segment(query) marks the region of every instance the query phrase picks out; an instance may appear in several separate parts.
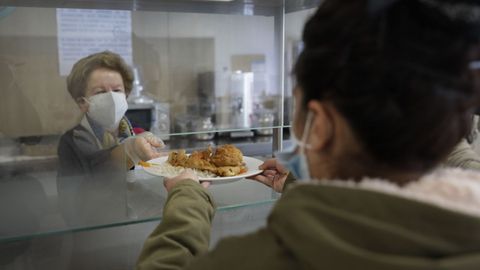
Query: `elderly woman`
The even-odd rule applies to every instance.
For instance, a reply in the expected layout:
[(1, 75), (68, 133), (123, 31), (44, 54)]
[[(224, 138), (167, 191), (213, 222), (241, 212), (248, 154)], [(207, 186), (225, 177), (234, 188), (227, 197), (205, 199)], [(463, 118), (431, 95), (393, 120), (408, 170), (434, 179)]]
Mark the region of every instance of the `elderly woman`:
[[(76, 224), (90, 220), (89, 222), (111, 221), (123, 216), (125, 208), (124, 195), (125, 172), (141, 160), (147, 160), (160, 156), (155, 148), (163, 146), (163, 142), (148, 132), (136, 136), (129, 122), (124, 115), (128, 107), (126, 99), (132, 89), (133, 75), (129, 67), (119, 55), (106, 51), (91, 55), (79, 60), (73, 67), (71, 72), (67, 79), (67, 88), (83, 114), (80, 123), (61, 137), (58, 148), (59, 166), (58, 170), (57, 183), (61, 207), (67, 220)], [(107, 216), (112, 213), (111, 219)]]
[(143, 133), (139, 136), (135, 137), (130, 123), (124, 115), (128, 108), (126, 99), (132, 89), (133, 75), (130, 68), (119, 55), (106, 51), (88, 56), (78, 61), (73, 67), (71, 73), (67, 79), (67, 89), (84, 115), (79, 124), (64, 134), (60, 141), (58, 152), (60, 165), (59, 176), (89, 174), (109, 161), (119, 161), (117, 165), (131, 167), (141, 160), (148, 160), (159, 156), (155, 148), (163, 145), (162, 141), (149, 133)]
[[(306, 24), (303, 33), (304, 49), (299, 58), (294, 71), (298, 84), (295, 90), (295, 109), (292, 135), (298, 138), (295, 151), (278, 155), (278, 160), (269, 160), (260, 167), (266, 171), (256, 179), (284, 192), (269, 216), (267, 226), (254, 233), (221, 241), (212, 251), (208, 252), (208, 241), (214, 209), (211, 196), (190, 171), (164, 182), (169, 194), (161, 223), (147, 240), (138, 261), (137, 269), (394, 269), (400, 270), (441, 269), (480, 269), (480, 174), (458, 169), (434, 169), (469, 131), (470, 115), (479, 103), (479, 90), (473, 85), (469, 63), (478, 53), (480, 11), (476, 0), (400, 0), (394, 1), (326, 0)], [(284, 190), (285, 181), (290, 172), (299, 180)]]

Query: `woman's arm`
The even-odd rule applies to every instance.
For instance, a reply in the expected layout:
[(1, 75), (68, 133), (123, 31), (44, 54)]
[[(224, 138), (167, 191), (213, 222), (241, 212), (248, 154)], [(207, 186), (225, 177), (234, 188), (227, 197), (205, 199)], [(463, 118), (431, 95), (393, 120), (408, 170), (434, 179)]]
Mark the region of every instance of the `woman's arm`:
[(211, 197), (206, 190), (199, 182), (186, 180), (176, 183), (171, 189), (163, 213), (162, 221), (146, 241), (138, 260), (136, 269), (141, 270), (166, 269), (183, 269), (195, 257), (208, 251), (211, 225), (214, 213), (214, 206)]

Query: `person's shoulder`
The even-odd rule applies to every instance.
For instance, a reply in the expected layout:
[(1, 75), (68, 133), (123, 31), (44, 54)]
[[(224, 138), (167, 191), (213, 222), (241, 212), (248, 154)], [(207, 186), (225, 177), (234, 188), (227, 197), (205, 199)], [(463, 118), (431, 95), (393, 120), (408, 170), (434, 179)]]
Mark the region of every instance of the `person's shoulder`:
[(76, 126), (66, 131), (60, 136), (59, 140), (59, 144), (58, 146), (60, 147), (65, 144), (72, 141), (73, 140), (73, 136), (74, 130), (79, 126)]
[(59, 140), (58, 149), (60, 150), (67, 147), (75, 148), (79, 148), (87, 150), (88, 149), (89, 151), (92, 147), (96, 149), (97, 148), (95, 139), (94, 135), (80, 124), (68, 130), (62, 134)]
[(83, 126), (79, 124), (66, 131), (61, 135), (59, 141), (61, 143), (59, 144), (73, 141), (73, 138), (79, 134), (81, 134), (84, 132), (88, 132)]

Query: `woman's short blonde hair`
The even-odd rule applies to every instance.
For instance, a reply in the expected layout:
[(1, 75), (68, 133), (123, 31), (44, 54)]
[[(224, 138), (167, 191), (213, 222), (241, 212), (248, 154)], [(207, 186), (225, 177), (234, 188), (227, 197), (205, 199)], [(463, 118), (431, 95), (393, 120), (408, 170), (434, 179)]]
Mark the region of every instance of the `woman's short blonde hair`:
[(125, 62), (120, 55), (109, 51), (98, 52), (81, 59), (75, 63), (67, 79), (67, 88), (74, 100), (76, 100), (81, 97), (85, 96), (88, 80), (91, 73), (95, 70), (102, 68), (118, 72), (122, 77), (126, 95), (128, 96), (132, 89), (133, 79), (133, 74), (132, 70)]

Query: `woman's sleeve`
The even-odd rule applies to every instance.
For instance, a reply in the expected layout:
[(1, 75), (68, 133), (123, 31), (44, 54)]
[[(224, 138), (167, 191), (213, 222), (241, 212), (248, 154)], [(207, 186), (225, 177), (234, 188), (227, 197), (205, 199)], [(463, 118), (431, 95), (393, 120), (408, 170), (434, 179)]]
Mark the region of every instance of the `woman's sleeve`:
[(141, 270), (166, 269), (183, 269), (194, 257), (208, 252), (211, 225), (214, 213), (214, 206), (211, 198), (206, 189), (196, 182), (187, 180), (179, 183), (171, 190), (164, 208), (162, 220), (160, 224), (148, 238), (145, 243), (137, 263), (136, 269)]

